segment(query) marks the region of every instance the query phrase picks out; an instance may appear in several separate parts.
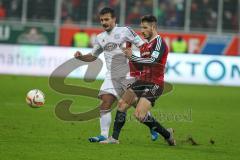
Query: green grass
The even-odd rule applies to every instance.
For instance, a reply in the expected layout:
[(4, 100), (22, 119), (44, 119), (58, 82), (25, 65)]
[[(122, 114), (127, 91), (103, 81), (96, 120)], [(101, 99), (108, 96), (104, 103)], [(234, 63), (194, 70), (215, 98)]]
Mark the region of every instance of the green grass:
[[(135, 121), (132, 115), (134, 109), (131, 109), (128, 115), (128, 120), (121, 133), (119, 145), (110, 145), (92, 144), (87, 141), (87, 137), (99, 134), (99, 123), (98, 119), (85, 122), (67, 122), (59, 120), (54, 113), (55, 104), (61, 100), (70, 98), (76, 100), (71, 109), (74, 112), (85, 111), (96, 106), (99, 102), (97, 99), (59, 94), (52, 90), (48, 84), (48, 78), (38, 77), (26, 77), (10, 76), (0, 75), (0, 160), (20, 159), (23, 160), (37, 159), (41, 160), (46, 159), (57, 160), (86, 159), (111, 159), (115, 160), (126, 159), (136, 160), (143, 159), (159, 159), (163, 160), (168, 159), (180, 160), (195, 159), (204, 160), (209, 159), (214, 160), (239, 159), (240, 145), (239, 127), (240, 115), (240, 88), (232, 87), (186, 85), (174, 84), (174, 89), (171, 93), (160, 98), (152, 110), (154, 114), (162, 123), (165, 127), (173, 127), (175, 130), (175, 135), (178, 145), (175, 147), (168, 147), (162, 138), (154, 142), (151, 141), (148, 129), (144, 126)], [(34, 88), (41, 89), (46, 95), (46, 105), (41, 108), (31, 108), (26, 105), (25, 100), (25, 96), (28, 91)], [(101, 81), (89, 84), (77, 79), (68, 79), (66, 83), (71, 83), (77, 85), (86, 85), (96, 89), (100, 87)], [(190, 134), (200, 145), (194, 146), (187, 142), (186, 139)], [(183, 119), (179, 116), (186, 114), (187, 119)], [(215, 144), (209, 143), (210, 139), (214, 140)], [(160, 113), (164, 113), (165, 117), (160, 117)], [(189, 117), (189, 110), (191, 110), (191, 117)], [(111, 114), (115, 115), (115, 111)]]

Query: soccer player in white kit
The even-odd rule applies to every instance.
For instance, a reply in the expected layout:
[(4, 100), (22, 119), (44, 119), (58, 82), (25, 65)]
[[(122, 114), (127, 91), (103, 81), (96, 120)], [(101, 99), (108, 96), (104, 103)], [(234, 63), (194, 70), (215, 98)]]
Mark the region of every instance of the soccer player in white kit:
[[(102, 27), (105, 31), (97, 35), (93, 48), (92, 52), (86, 55), (82, 55), (82, 53), (78, 51), (74, 54), (75, 58), (86, 61), (94, 61), (104, 51), (105, 62), (106, 60), (107, 71), (105, 79), (100, 89), (99, 96), (101, 100), (100, 107), (100, 122), (101, 134), (98, 136), (89, 138), (89, 142), (99, 142), (108, 139), (109, 130), (111, 123), (111, 107), (115, 100), (120, 97), (124, 90), (126, 90), (129, 84), (131, 84), (136, 80), (132, 77), (130, 77), (128, 61), (127, 57), (123, 53), (122, 48), (124, 43), (129, 42), (133, 44), (137, 47), (139, 47), (144, 44), (144, 41), (131, 29), (127, 27), (117, 27), (115, 14), (113, 9), (105, 7), (100, 12), (100, 19)], [(156, 140), (158, 136), (157, 132), (151, 131), (152, 136), (152, 140)]]

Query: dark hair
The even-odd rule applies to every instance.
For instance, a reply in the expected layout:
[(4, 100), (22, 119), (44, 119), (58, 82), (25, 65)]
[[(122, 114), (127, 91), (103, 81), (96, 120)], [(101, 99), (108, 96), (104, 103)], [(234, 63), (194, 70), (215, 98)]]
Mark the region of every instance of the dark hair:
[(105, 7), (102, 9), (101, 10), (99, 13), (99, 15), (102, 15), (110, 13), (112, 17), (115, 17), (115, 11), (113, 9), (108, 7)]
[(146, 22), (150, 23), (155, 22), (156, 24), (157, 20), (156, 17), (152, 15), (146, 15), (142, 17), (141, 18), (141, 22)]

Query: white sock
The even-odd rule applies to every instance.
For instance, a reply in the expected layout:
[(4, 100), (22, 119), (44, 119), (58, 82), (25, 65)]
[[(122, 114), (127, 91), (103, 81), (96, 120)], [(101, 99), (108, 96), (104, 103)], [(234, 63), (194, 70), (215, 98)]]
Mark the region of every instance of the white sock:
[(104, 112), (100, 113), (100, 121), (101, 135), (106, 137), (107, 138), (108, 138), (110, 125), (111, 125), (111, 112)]

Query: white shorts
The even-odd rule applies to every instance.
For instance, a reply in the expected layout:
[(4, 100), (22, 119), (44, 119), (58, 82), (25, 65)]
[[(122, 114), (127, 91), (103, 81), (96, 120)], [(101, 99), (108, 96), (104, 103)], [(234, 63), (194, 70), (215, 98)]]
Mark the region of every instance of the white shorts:
[(127, 79), (124, 77), (122, 78), (116, 78), (112, 79), (106, 78), (101, 86), (98, 96), (99, 98), (102, 95), (107, 94), (111, 94), (115, 96), (116, 98), (120, 98), (123, 93), (130, 85), (136, 81), (135, 78), (131, 78)]

